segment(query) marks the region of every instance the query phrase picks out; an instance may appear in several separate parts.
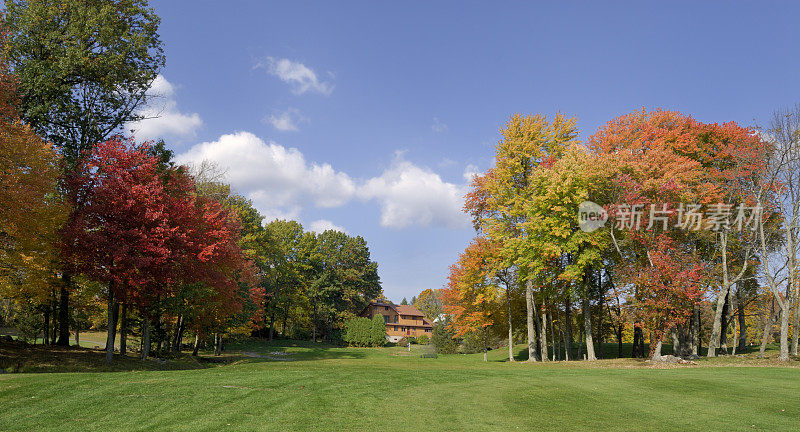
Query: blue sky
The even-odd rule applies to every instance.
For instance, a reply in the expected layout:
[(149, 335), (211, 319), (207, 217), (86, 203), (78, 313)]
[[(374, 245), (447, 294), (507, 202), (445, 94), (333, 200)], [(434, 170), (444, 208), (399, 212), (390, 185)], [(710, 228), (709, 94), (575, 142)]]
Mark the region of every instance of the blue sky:
[(772, 110), (800, 102), (800, 28), (796, 24), (800, 6), (788, 2), (708, 3), (574, 2), (563, 4), (500, 2), (338, 2), (186, 1), (151, 1), (162, 20), (161, 32), (168, 63), (153, 89), (154, 101), (149, 110), (162, 117), (137, 126), (137, 139), (164, 137), (183, 163), (211, 160), (226, 170), (229, 182), (269, 217), (292, 217), (312, 229), (336, 227), (367, 238), (387, 296), (395, 301), (444, 284), (448, 267), (474, 235), (467, 219), (459, 210), (469, 174), (489, 168), (500, 125), (514, 112), (550, 114), (560, 111), (576, 117), (584, 138), (608, 120), (641, 107), (676, 109), (705, 122), (735, 121), (747, 125), (766, 120)]

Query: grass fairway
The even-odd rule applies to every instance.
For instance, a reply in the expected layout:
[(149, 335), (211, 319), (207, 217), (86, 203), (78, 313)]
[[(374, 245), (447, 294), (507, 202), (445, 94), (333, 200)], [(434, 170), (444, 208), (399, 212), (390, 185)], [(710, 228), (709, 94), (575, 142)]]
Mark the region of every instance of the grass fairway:
[[(502, 361), (503, 351), (491, 351), (489, 363), (482, 363), (480, 354), (441, 356), (437, 359), (422, 359), (399, 348), (367, 349), (321, 348), (304, 344), (253, 345), (234, 347), (253, 356), (258, 354), (273, 358), (245, 357), (228, 364), (196, 370), (21, 374), (0, 375), (0, 431), (79, 430), (261, 431), (272, 430), (609, 430), (795, 430), (800, 419), (800, 368), (720, 366), (720, 361), (701, 361), (699, 366), (650, 367), (636, 360), (606, 360), (588, 366), (581, 362), (542, 365)], [(282, 356), (273, 352), (294, 353)]]

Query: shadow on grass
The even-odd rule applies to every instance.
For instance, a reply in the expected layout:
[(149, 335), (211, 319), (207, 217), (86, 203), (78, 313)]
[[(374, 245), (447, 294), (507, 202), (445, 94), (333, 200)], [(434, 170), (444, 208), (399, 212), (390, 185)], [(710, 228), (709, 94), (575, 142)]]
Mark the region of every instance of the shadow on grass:
[(60, 372), (108, 372), (162, 370), (181, 370), (202, 369), (211, 366), (199, 358), (193, 357), (187, 354), (177, 354), (168, 359), (151, 358), (144, 361), (135, 356), (135, 352), (125, 356), (116, 353), (111, 364), (105, 364), (105, 352), (101, 350), (74, 346), (64, 347), (59, 346), (33, 345), (15, 341), (16, 342), (0, 342), (0, 369), (6, 373), (37, 373)]
[(357, 359), (365, 357), (365, 353), (358, 350), (349, 350), (332, 346), (326, 344), (300, 341), (278, 341), (268, 342), (254, 339), (227, 344), (221, 356), (215, 356), (210, 352), (201, 352), (201, 356), (193, 357), (187, 352), (167, 354), (161, 358), (152, 357), (146, 360), (141, 360), (134, 351), (125, 356), (115, 353), (112, 364), (105, 364), (105, 350), (72, 346), (66, 347), (46, 345), (33, 345), (17, 341), (9, 342), (0, 342), (0, 373), (114, 372), (137, 371), (186, 370), (205, 369), (235, 363), (324, 360), (333, 359)]

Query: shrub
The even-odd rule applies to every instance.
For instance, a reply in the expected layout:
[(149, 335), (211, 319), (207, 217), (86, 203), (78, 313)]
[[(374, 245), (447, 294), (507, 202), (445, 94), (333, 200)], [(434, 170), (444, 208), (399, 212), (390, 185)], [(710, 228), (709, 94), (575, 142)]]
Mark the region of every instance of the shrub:
[(385, 324), (382, 316), (377, 315), (371, 319), (360, 317), (354, 317), (347, 320), (344, 325), (344, 331), (342, 335), (343, 339), (349, 346), (362, 347), (382, 346), (385, 342)]
[(372, 346), (383, 346), (386, 342), (386, 328), (384, 318), (380, 315), (374, 315), (371, 321), (371, 340)]
[(419, 335), (421, 336), (417, 337), (417, 343), (421, 345), (427, 345), (430, 341), (430, 339), (428, 335)]

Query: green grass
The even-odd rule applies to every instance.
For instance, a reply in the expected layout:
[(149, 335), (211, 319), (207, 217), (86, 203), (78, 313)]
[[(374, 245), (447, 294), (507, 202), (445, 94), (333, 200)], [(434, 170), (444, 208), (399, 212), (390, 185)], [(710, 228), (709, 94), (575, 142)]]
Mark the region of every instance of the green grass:
[[(436, 359), (418, 358), (424, 347), (414, 346), (410, 355), (405, 348), (358, 349), (336, 348), (306, 342), (269, 344), (252, 342), (227, 347), (231, 350), (294, 360), (282, 361), (228, 354), (231, 363), (194, 370), (148, 370), (131, 372), (22, 374), (0, 375), (0, 430), (84, 430), (259, 431), (270, 430), (600, 430), (793, 430), (800, 415), (800, 368), (775, 366), (773, 359), (747, 363), (766, 367), (741, 367), (744, 362), (733, 359), (701, 360), (698, 366), (651, 367), (643, 361), (627, 359), (543, 364), (506, 362), (507, 349), (490, 351), (488, 364), (481, 361), (482, 355), (443, 355)], [(289, 352), (285, 357), (272, 352)]]

